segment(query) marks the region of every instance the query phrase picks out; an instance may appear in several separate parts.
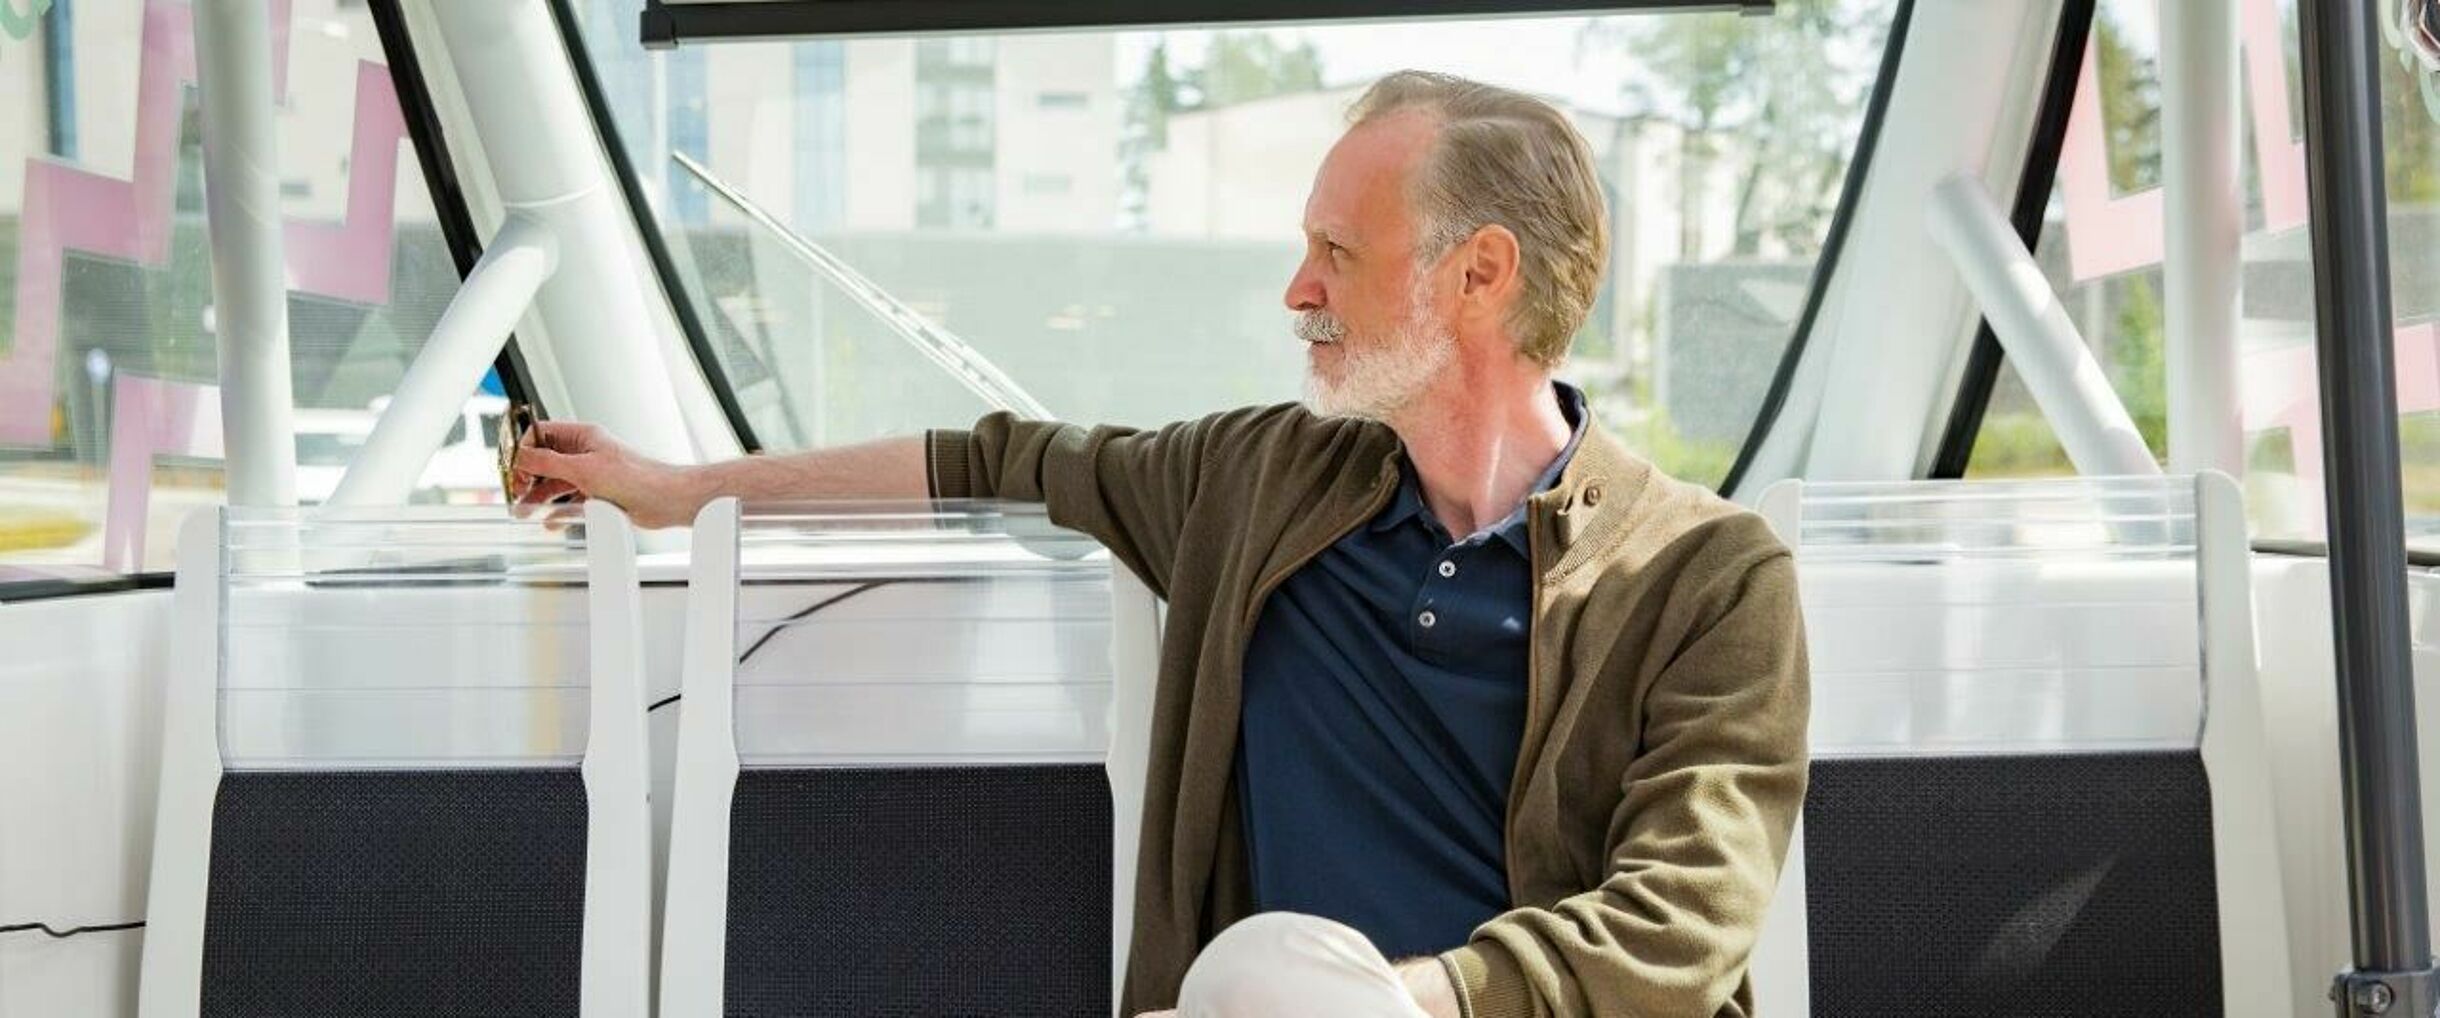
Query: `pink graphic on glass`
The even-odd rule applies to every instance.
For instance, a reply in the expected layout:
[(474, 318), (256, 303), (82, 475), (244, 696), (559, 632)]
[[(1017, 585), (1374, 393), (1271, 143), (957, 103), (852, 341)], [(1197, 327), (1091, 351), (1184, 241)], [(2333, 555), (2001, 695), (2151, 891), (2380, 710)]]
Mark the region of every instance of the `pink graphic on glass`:
[(102, 566), (115, 571), (132, 572), (142, 569), (148, 528), (153, 462), (160, 455), (223, 458), (219, 392), (215, 385), (171, 381), (121, 374), (114, 379)]
[[(2093, 57), (2089, 48), (2077, 84), (2059, 167), (2059, 183), (2065, 204), (2070, 276), (2078, 283), (2160, 264), (2166, 254), (2162, 189), (2113, 196), (2109, 177), (2108, 144)], [(2309, 208), (2304, 145), (2291, 126), (2290, 92), (2284, 55), (2285, 34), (2276, 0), (2241, 0), (2239, 28), (2243, 50), (2242, 77), (2266, 234), (2290, 230), (2307, 224)], [(2322, 486), (2323, 464), (2314, 345), (2307, 342), (2244, 352), (2241, 376), (2252, 383), (2246, 396), (2243, 427), (2248, 433), (2287, 428), (2292, 443), (2296, 477), (2311, 491)], [(2396, 396), (2401, 414), (2440, 410), (2440, 329), (2427, 322), (2395, 330)], [(2313, 529), (2319, 529), (2323, 508), (2318, 498), (2299, 506)]]
[[(2158, 264), (2165, 255), (2163, 200), (2159, 187), (2121, 196), (2113, 195), (2109, 173), (2107, 132), (2103, 122), (2094, 52), (2089, 46), (2079, 74), (2057, 171), (2066, 210), (2070, 275), (2078, 282)], [(2250, 116), (2267, 233), (2304, 225), (2307, 212), (2304, 150), (2290, 126), (2283, 35), (2276, 0), (2243, 0), (2240, 17), (2244, 72), (2243, 84)]]
[[(42, 157), (29, 159), (25, 174), (18, 253), (13, 344), (0, 359), (0, 444), (45, 445), (49, 443), (60, 330), (63, 272), (67, 251), (80, 251), (155, 268), (167, 263), (173, 224), (173, 194), (186, 89), (195, 77), (190, 8), (170, 0), (152, 0), (145, 9), (141, 28), (132, 179), (123, 180)], [(358, 66), (346, 214), (338, 223), (288, 221), (284, 226), (290, 287), (301, 292), (374, 305), (387, 302), (394, 219), (397, 154), (405, 128), (392, 83), (382, 66), (365, 61)], [(286, 95), (292, 0), (271, 0), (274, 91)]]

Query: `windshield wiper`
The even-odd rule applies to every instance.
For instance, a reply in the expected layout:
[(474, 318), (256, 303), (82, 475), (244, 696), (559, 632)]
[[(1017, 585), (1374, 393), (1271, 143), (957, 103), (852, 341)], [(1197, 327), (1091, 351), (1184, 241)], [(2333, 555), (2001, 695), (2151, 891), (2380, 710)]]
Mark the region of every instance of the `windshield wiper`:
[(831, 253), (778, 220), (750, 198), (685, 153), (672, 150), (672, 158), (716, 194), (774, 237), (812, 269), (822, 274), (932, 362), (991, 407), (1036, 419), (1053, 419), (1051, 411), (972, 346), (903, 303)]

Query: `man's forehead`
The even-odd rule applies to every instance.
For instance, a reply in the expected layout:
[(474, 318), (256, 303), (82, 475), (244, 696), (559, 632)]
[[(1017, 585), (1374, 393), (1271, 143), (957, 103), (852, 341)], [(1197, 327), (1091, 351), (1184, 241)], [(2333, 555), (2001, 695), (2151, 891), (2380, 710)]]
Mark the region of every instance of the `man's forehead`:
[(1404, 184), (1412, 164), (1426, 152), (1437, 131), (1437, 123), (1424, 111), (1409, 111), (1354, 126), (1332, 147), (1318, 170), (1305, 212), (1305, 230), (1337, 241), (1360, 234), (1358, 222), (1378, 222), (1384, 217), (1399, 217), (1405, 212)]

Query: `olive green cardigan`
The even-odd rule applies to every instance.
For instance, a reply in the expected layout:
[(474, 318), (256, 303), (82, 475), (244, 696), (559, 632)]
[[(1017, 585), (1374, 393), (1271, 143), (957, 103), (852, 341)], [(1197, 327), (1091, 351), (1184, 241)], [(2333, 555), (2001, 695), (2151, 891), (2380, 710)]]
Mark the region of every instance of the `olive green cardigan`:
[[(1595, 425), (1553, 489), (1530, 498), (1528, 526), (1535, 574), (1527, 715), (1505, 818), (1506, 867), (1512, 906), (1442, 957), (1471, 1018), (1532, 1015), (1743, 1016), (1755, 1012), (1746, 970), (1807, 786), (1808, 672), (1791, 557), (1759, 517), (1652, 468)], [(1149, 431), (1025, 421), (993, 413), (969, 431), (932, 431), (925, 445), (934, 495), (1043, 501), (1053, 521), (1095, 537), (1168, 603), (1155, 701), (1123, 1013), (1172, 1006), (1189, 963), (1216, 932), (1252, 911), (1232, 770), (1240, 723), (1241, 660), (1263, 599), (1284, 578), (1380, 510), (1397, 484), (1400, 443), (1390, 428), (1281, 406), (1234, 411)]]

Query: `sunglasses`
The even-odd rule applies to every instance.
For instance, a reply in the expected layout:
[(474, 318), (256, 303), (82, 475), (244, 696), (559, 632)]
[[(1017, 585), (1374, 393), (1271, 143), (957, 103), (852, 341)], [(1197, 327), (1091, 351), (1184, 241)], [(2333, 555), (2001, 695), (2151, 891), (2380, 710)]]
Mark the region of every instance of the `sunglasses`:
[(501, 486), (506, 501), (514, 503), (518, 497), (516, 465), (517, 457), (525, 436), (536, 423), (536, 416), (530, 407), (522, 403), (512, 403), (499, 419), (497, 438), (498, 467)]

